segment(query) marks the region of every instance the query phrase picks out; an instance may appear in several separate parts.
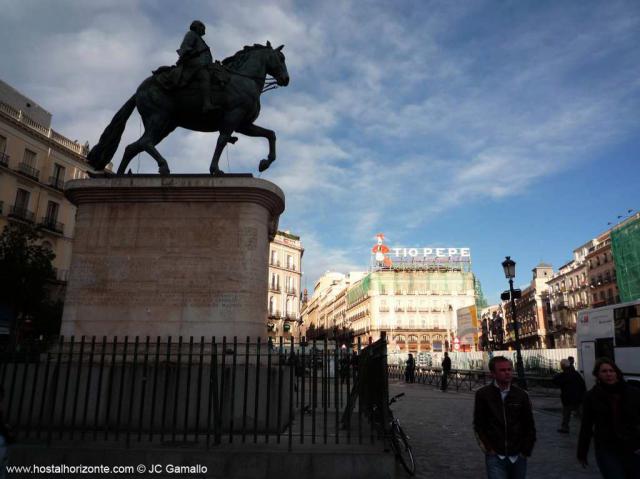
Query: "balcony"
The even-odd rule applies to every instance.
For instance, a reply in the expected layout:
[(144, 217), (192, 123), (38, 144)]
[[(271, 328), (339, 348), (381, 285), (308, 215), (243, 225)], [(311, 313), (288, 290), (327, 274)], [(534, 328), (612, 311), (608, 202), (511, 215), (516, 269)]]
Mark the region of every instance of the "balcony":
[(278, 310), (274, 310), (276, 311), (270, 311), (268, 317), (271, 319), (279, 319), (280, 317), (280, 311)]
[(11, 205), (8, 216), (24, 221), (33, 223), (35, 219), (35, 214), (24, 207), (17, 205)]
[(50, 176), (49, 179), (49, 185), (56, 189), (60, 190), (61, 192), (64, 188), (64, 179), (59, 177), (54, 176)]
[(292, 313), (286, 313), (285, 317), (283, 318), (287, 321), (297, 321), (297, 316)]
[(269, 264), (271, 266), (280, 267), (280, 261), (276, 260), (271, 260)]
[(281, 289), (279, 285), (275, 285), (271, 284), (269, 286), (269, 291), (277, 293), (280, 293), (281, 291)]
[(296, 289), (294, 288), (287, 288), (286, 292), (288, 295), (292, 295), (295, 296), (296, 294)]
[(40, 171), (28, 164), (23, 162), (22, 162), (18, 164), (18, 172), (28, 177), (37, 181), (39, 180), (39, 177)]
[(5, 153), (1, 152), (3, 153), (0, 153), (0, 166), (8, 167), (10, 158), (10, 156)]
[(60, 222), (56, 221), (56, 218), (43, 217), (40, 222), (40, 227), (45, 229), (59, 234), (63, 234), (64, 230), (64, 224)]

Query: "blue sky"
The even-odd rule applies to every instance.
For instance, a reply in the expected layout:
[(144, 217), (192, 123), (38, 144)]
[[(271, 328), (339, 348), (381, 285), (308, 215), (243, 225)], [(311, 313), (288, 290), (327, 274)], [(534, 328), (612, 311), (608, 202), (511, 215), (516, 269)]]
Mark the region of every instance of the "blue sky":
[[(94, 144), (112, 116), (154, 67), (176, 62), (176, 50), (191, 20), (199, 18), (207, 25), (206, 39), (217, 59), (229, 56), (246, 44), (270, 42), (285, 45), (291, 85), (265, 94), (259, 124), (277, 131), (279, 159), (261, 176), (284, 189), (288, 204), (279, 226), (300, 235), (306, 250), (302, 266), (309, 289), (324, 270), (345, 271), (367, 268), (376, 233), (384, 232), (390, 246), (470, 246), (473, 267), (490, 302), (506, 287), (500, 263), (508, 253), (518, 262), (518, 285), (530, 281), (530, 270), (542, 259), (556, 268), (571, 258), (571, 250), (605, 230), (608, 223), (630, 208), (639, 209), (640, 83), (640, 2), (470, 1), (330, 2), (258, 1), (218, 2), (106, 1), (0, 1), (1, 77), (53, 113), (53, 128), (73, 139)], [(175, 172), (206, 173), (217, 135), (178, 131), (158, 146)], [(268, 152), (265, 140), (242, 137), (220, 161), (226, 171), (257, 173), (257, 163)], [(122, 144), (132, 142), (139, 134), (140, 119), (131, 117)], [(133, 166), (141, 172), (156, 172), (155, 162), (144, 154)]]

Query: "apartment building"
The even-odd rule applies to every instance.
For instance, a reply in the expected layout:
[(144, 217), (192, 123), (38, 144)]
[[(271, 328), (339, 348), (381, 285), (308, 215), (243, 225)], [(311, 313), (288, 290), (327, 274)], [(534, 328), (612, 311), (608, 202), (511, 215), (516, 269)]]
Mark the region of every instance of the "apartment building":
[(613, 304), (620, 302), (617, 286), (616, 275), (616, 270), (612, 252), (610, 230), (608, 230), (594, 240), (594, 244), (590, 247), (586, 259), (588, 266), (588, 277), (589, 281), (591, 306), (595, 308), (606, 305)]
[(551, 322), (548, 326), (551, 346), (556, 348), (575, 347), (575, 337), (577, 317), (577, 311), (590, 307), (591, 299), (589, 288), (588, 266), (587, 255), (595, 243), (594, 239), (573, 250), (573, 259), (559, 268), (548, 283), (551, 311)]
[[(521, 298), (516, 300), (516, 318), (520, 328), (519, 332), (522, 349), (545, 349), (553, 346), (548, 339), (548, 328), (551, 323), (551, 314), (550, 297), (547, 284), (553, 276), (553, 269), (551, 265), (545, 263), (541, 263), (532, 270), (533, 276), (530, 284), (522, 292)], [(508, 301), (503, 303), (505, 333), (503, 346), (515, 348), (515, 337), (511, 307)]]
[(70, 264), (76, 209), (64, 196), (64, 183), (70, 179), (84, 178), (89, 167), (85, 160), (89, 145), (82, 145), (63, 136), (51, 128), (52, 115), (33, 101), (0, 80), (0, 230), (11, 221), (36, 225), (44, 235), (44, 244), (50, 247), (56, 255), (53, 263), (60, 281), (66, 281)]
[(269, 337), (281, 336), (288, 337), (292, 335), (296, 336), (300, 335), (301, 277), (302, 279), (301, 263), (304, 251), (299, 236), (292, 234), (288, 231), (278, 231), (270, 245), (269, 268), (268, 317), (267, 325)]

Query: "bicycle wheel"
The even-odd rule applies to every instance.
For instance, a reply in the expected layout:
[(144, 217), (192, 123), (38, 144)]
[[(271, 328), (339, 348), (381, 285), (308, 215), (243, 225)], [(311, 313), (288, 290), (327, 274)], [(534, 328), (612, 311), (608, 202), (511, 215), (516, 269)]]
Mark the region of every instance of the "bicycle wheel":
[(391, 443), (397, 458), (408, 473), (413, 476), (415, 473), (415, 463), (411, 447), (409, 443), (406, 435), (400, 426), (397, 422), (393, 422), (391, 430)]

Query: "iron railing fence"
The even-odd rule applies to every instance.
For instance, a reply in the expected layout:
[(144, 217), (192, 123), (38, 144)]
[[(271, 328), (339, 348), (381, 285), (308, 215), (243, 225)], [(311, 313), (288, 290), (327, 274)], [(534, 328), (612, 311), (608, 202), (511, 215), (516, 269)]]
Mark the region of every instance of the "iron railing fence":
[[(373, 425), (368, 426), (366, 408), (352, 401), (356, 386), (362, 391), (386, 389), (386, 356), (380, 360), (379, 343), (364, 347), (359, 343), (352, 350), (328, 340), (245, 340), (221, 338), (111, 338), (81, 337), (61, 338), (53, 344), (18, 345), (0, 353), (0, 383), (5, 391), (5, 417), (21, 438), (48, 442), (79, 439), (86, 441), (120, 441), (128, 448), (132, 443), (169, 443), (205, 447), (237, 442), (284, 444), (290, 451), (295, 444), (374, 444), (376, 436)], [(370, 359), (359, 361), (360, 357), (378, 357), (375, 369)], [(374, 345), (378, 356), (372, 355)]]
[[(455, 389), (456, 391), (465, 390), (471, 391), (490, 383), (493, 379), (489, 371), (483, 370), (472, 370), (452, 369), (447, 377), (447, 385), (448, 389)], [(549, 394), (558, 392), (558, 387), (553, 384), (553, 376), (549, 375), (545, 375), (531, 374), (527, 373), (526, 378), (529, 389), (534, 389), (538, 392)], [(442, 383), (442, 370), (439, 368), (422, 368), (418, 367), (415, 371), (415, 383), (433, 386), (440, 387)], [(396, 380), (405, 380), (405, 375), (406, 367), (398, 365), (388, 365), (388, 378)]]

